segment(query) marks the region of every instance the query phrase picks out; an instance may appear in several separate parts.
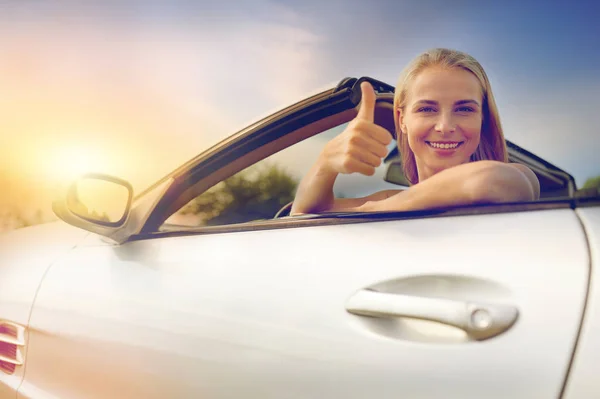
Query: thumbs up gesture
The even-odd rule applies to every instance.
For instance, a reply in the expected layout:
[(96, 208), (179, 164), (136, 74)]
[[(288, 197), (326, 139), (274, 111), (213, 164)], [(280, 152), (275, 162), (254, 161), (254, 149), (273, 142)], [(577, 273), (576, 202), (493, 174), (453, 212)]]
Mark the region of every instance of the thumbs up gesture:
[(364, 81), (361, 85), (362, 97), (358, 115), (351, 121), (343, 132), (326, 144), (319, 161), (331, 171), (344, 174), (359, 173), (370, 176), (374, 174), (377, 167), (381, 165), (382, 160), (387, 154), (387, 147), (392, 139), (390, 133), (382, 127), (374, 123), (374, 118), (376, 95), (370, 83)]

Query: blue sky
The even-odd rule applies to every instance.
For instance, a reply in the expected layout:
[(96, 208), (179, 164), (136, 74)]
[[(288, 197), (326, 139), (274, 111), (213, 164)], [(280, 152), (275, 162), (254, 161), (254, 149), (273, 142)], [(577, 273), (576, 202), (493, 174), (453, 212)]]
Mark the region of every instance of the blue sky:
[(596, 160), (600, 145), (596, 119), (600, 106), (600, 6), (581, 2), (387, 1), (315, 1), (202, 1), (108, 0), (104, 2), (7, 0), (0, 2), (0, 88), (5, 94), (0, 113), (0, 134), (4, 144), (0, 150), (0, 169), (21, 169), (40, 180), (56, 178), (61, 167), (78, 171), (77, 164), (128, 177), (138, 187), (143, 187), (212, 144), (253, 121), (348, 76), (368, 75), (394, 84), (402, 68), (415, 54), (432, 47), (451, 47), (471, 53), (484, 65), (492, 83), (507, 138), (574, 174), (580, 186), (587, 178), (600, 174), (600, 161)]

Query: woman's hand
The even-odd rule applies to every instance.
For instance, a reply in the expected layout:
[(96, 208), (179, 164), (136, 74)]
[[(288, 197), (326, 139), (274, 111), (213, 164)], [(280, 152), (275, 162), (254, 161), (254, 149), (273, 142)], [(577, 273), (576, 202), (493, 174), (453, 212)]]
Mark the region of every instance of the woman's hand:
[(371, 85), (367, 82), (362, 82), (361, 87), (362, 99), (358, 114), (348, 125), (345, 130), (326, 145), (319, 158), (322, 169), (332, 173), (340, 173), (345, 174), (358, 173), (369, 176), (373, 175), (377, 167), (381, 165), (382, 159), (388, 154), (387, 146), (391, 143), (392, 137), (386, 129), (374, 123), (374, 118), (376, 95)]
[(380, 192), (364, 198), (348, 198), (336, 199), (333, 193), (333, 187), (338, 174), (360, 173), (368, 176), (372, 176), (388, 152), (387, 147), (392, 139), (390, 133), (382, 127), (375, 124), (374, 119), (376, 96), (372, 86), (367, 82), (362, 82), (361, 87), (362, 96), (358, 115), (351, 121), (343, 132), (326, 144), (317, 161), (300, 183), (290, 214), (296, 214), (339, 210), (352, 210), (370, 200), (377, 200), (386, 198), (398, 190)]

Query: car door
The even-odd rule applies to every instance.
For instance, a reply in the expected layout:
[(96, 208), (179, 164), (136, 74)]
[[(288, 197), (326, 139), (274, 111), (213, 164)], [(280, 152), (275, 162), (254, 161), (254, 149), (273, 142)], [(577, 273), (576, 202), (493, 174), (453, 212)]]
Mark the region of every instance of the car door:
[(30, 336), (26, 375), (19, 397), (101, 398), (112, 397), (310, 398), (321, 397), (368, 398), (542, 398), (559, 397), (567, 374), (582, 317), (589, 274), (589, 258), (580, 222), (566, 203), (529, 206), (477, 207), (459, 212), (391, 214), (381, 219), (342, 216), (286, 219), (229, 226), (220, 229), (148, 234), (121, 245), (107, 243), (94, 236), (52, 265), (38, 293), (30, 324)]

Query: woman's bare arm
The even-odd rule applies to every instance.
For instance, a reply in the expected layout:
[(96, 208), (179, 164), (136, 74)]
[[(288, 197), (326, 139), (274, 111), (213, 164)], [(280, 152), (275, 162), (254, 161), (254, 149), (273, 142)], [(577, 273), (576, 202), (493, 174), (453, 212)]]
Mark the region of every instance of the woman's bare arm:
[(540, 198), (540, 184), (538, 179), (534, 172), (526, 166), (521, 164), (515, 163), (511, 163), (510, 165), (519, 169), (529, 180), (532, 186), (532, 188), (534, 192), (534, 199), (537, 199), (536, 200)]
[(369, 201), (379, 201), (387, 198), (400, 192), (402, 190), (384, 190), (365, 197), (355, 198), (335, 198), (333, 191), (333, 187), (338, 173), (326, 169), (322, 163), (317, 162), (302, 180), (297, 190), (297, 193), (290, 214), (295, 215), (306, 213), (318, 213), (327, 211), (331, 212), (340, 211), (352, 211)]
[(379, 201), (367, 201), (352, 210), (364, 212), (375, 211), (401, 211), (430, 209), (479, 203), (493, 203), (531, 201), (539, 198), (539, 183), (533, 173), (525, 166), (492, 161), (479, 161), (461, 165), (442, 171), (402, 192)]

